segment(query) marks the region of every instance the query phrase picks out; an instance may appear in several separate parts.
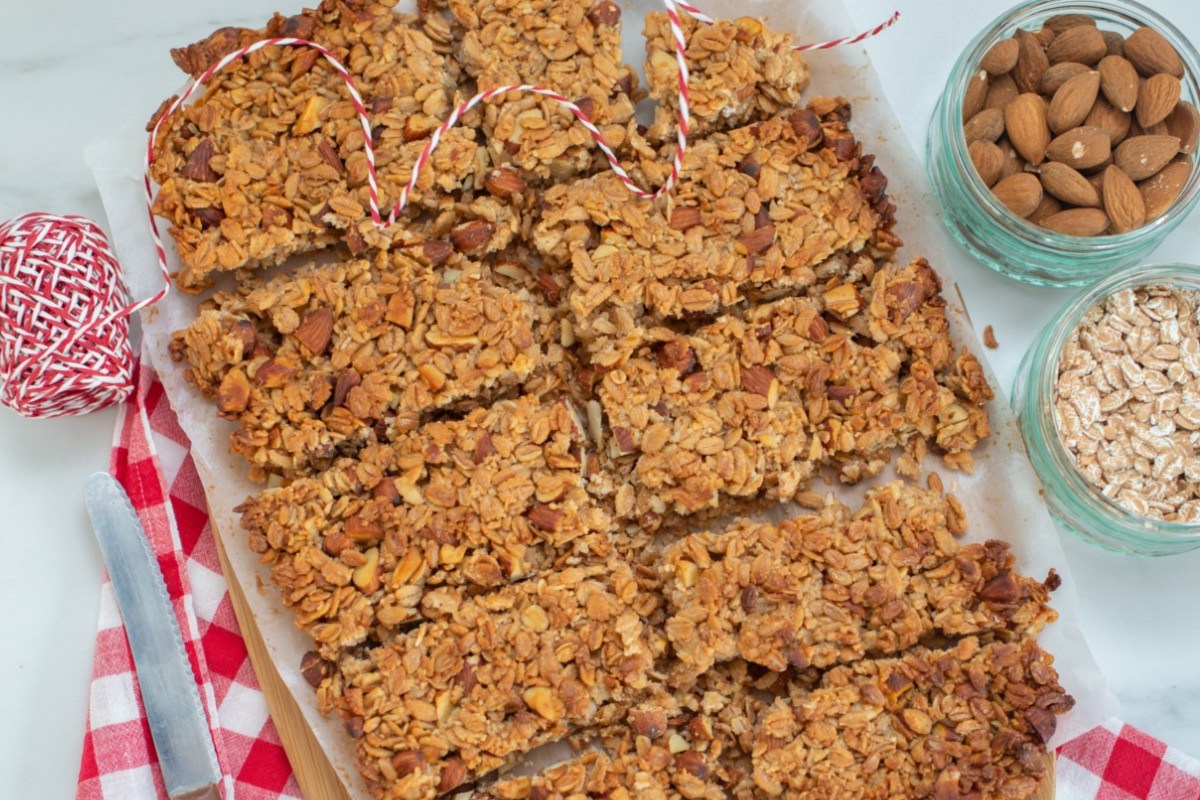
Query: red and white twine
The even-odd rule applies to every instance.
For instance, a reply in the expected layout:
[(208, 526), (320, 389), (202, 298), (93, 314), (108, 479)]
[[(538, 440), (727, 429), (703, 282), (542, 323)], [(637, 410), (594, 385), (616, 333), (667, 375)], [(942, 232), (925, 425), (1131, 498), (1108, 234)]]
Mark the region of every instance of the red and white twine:
[[(342, 78), (363, 129), (371, 221), (382, 230), (391, 226), (407, 205), (426, 165), (447, 132), (468, 112), (483, 102), (512, 93), (543, 96), (566, 109), (587, 130), (622, 183), (639, 199), (658, 199), (677, 184), (688, 144), (691, 117), (686, 43), (680, 10), (706, 25), (715, 21), (683, 0), (663, 0), (675, 49), (679, 88), (677, 142), (670, 174), (656, 191), (640, 187), (628, 174), (596, 125), (578, 105), (554, 90), (528, 84), (503, 86), (481, 92), (457, 107), (433, 133), (414, 164), (411, 175), (385, 220), (381, 214), (375, 155), (368, 112), (350, 73), (326, 47), (309, 40), (289, 37), (260, 40), (226, 55), (196, 78), (160, 115), (147, 139), (144, 185), (151, 232), (164, 284), (155, 295), (128, 304), (119, 269), (102, 231), (87, 219), (39, 214), (25, 215), (0, 226), (0, 357), (0, 402), (28, 416), (58, 416), (90, 412), (125, 399), (132, 388), (132, 354), (128, 338), (128, 315), (161, 300), (169, 292), (170, 278), (166, 253), (153, 210), (153, 188), (150, 173), (155, 157), (154, 146), (163, 124), (216, 74), (248, 54), (273, 46), (308, 47), (318, 52)], [(817, 50), (858, 43), (883, 31), (899, 20), (898, 12), (882, 24), (854, 36), (794, 47), (797, 51)]]

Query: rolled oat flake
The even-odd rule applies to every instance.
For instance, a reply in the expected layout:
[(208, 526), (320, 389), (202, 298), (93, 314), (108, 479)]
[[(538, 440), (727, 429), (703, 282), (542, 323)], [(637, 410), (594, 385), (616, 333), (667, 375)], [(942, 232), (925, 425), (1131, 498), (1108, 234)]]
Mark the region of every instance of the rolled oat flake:
[(1133, 514), (1164, 522), (1200, 524), (1200, 292), (1166, 285), (1153, 285), (1119, 291), (1086, 313), (1068, 340), (1062, 354), (1054, 394), (1054, 418), (1063, 445), (1083, 476), (1106, 496)]

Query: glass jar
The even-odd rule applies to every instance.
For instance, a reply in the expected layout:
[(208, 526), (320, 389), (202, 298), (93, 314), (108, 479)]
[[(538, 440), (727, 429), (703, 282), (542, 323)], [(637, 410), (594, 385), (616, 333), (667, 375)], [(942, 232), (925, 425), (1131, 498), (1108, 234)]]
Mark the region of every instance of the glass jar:
[(1101, 30), (1114, 30), (1126, 36), (1138, 27), (1148, 26), (1162, 34), (1175, 48), (1186, 65), (1181, 98), (1195, 103), (1200, 94), (1200, 55), (1183, 34), (1163, 17), (1140, 4), (1126, 0), (1079, 2), (1072, 0), (1037, 0), (1012, 8), (972, 40), (955, 65), (931, 119), (927, 142), (926, 165), (931, 184), (942, 208), (944, 222), (953, 236), (984, 264), (1002, 274), (1031, 284), (1057, 286), (1086, 285), (1113, 269), (1141, 262), (1188, 214), (1200, 199), (1200, 170), (1193, 168), (1188, 180), (1172, 207), (1151, 223), (1122, 234), (1087, 237), (1075, 237), (1049, 231), (1016, 216), (1000, 203), (979, 177), (970, 160), (961, 117), (965, 88), (985, 53), (997, 42), (1013, 35), (1017, 28), (1038, 30), (1049, 16), (1066, 13), (1084, 13), (1096, 19)]
[(1023, 358), (1013, 386), (1012, 402), (1028, 455), (1042, 483), (1044, 499), (1057, 523), (1085, 540), (1119, 552), (1147, 556), (1171, 555), (1200, 547), (1200, 524), (1168, 523), (1135, 515), (1105, 496), (1079, 472), (1061, 441), (1052, 409), (1061, 356), (1066, 343), (1084, 315), (1118, 291), (1159, 283), (1200, 292), (1200, 266), (1169, 264), (1118, 270), (1075, 297), (1041, 332)]

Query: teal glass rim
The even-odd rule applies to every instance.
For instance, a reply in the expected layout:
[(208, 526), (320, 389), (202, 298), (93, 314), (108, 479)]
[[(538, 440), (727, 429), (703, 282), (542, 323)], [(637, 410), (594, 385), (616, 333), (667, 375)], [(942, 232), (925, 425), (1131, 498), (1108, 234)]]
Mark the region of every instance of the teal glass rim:
[(1181, 264), (1160, 264), (1119, 271), (1104, 278), (1072, 299), (1039, 335), (1023, 359), (1013, 386), (1012, 401), (1027, 452), (1043, 486), (1044, 498), (1053, 516), (1061, 525), (1083, 539), (1115, 551), (1144, 556), (1170, 555), (1200, 548), (1200, 523), (1173, 523), (1137, 516), (1107, 497), (1081, 474), (1062, 445), (1053, 411), (1054, 392), (1064, 345), (1086, 313), (1119, 291), (1150, 285), (1167, 285), (1200, 293), (1200, 266)]
[(995, 198), (973, 168), (962, 129), (961, 109), (968, 80), (984, 54), (996, 42), (1011, 35), (1018, 28), (1037, 29), (1048, 16), (1066, 13), (1083, 13), (1096, 18), (1101, 28), (1129, 34), (1135, 27), (1148, 26), (1160, 32), (1175, 48), (1185, 64), (1182, 98), (1196, 104), (1200, 94), (1200, 53), (1176, 27), (1152, 10), (1132, 0), (1038, 0), (1012, 7), (973, 39), (956, 62), (930, 122), (926, 156), (927, 171), (949, 232), (983, 264), (1009, 277), (1029, 283), (1056, 286), (1087, 285), (1113, 269), (1138, 264), (1193, 210), (1200, 198), (1200, 171), (1194, 166), (1176, 201), (1165, 213), (1141, 227), (1125, 233), (1092, 237), (1073, 237), (1047, 230), (1014, 215)]

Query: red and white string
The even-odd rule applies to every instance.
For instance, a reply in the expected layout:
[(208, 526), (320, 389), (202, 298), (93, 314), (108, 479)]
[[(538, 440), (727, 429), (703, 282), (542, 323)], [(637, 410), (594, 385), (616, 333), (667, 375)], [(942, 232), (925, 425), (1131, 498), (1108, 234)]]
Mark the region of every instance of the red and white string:
[[(162, 125), (178, 111), (196, 91), (217, 73), (244, 56), (267, 47), (280, 46), (308, 47), (317, 51), (343, 79), (363, 129), (371, 219), (378, 228), (386, 231), (406, 207), (425, 167), (445, 135), (464, 115), (483, 102), (511, 93), (532, 94), (550, 99), (571, 113), (589, 133), (622, 183), (639, 199), (656, 199), (670, 191), (678, 181), (687, 147), (690, 127), (689, 72), (686, 57), (686, 41), (679, 10), (684, 11), (703, 24), (713, 24), (714, 20), (683, 0), (663, 0), (674, 44), (679, 71), (677, 142), (670, 173), (662, 186), (655, 190), (644, 189), (631, 178), (594, 122), (578, 105), (554, 90), (529, 84), (501, 86), (477, 94), (457, 107), (433, 133), (415, 162), (409, 179), (385, 220), (379, 207), (379, 193), (374, 148), (367, 110), (349, 72), (328, 49), (310, 40), (286, 37), (260, 40), (230, 53), (208, 68), (159, 116), (148, 138), (144, 181), (148, 213), (156, 252), (166, 285), (155, 295), (132, 304), (126, 314), (159, 301), (169, 290), (169, 276), (166, 255), (153, 210), (153, 191), (150, 172), (155, 156), (155, 143)], [(900, 18), (897, 12), (885, 22), (857, 35), (829, 41), (796, 46), (797, 51), (826, 49), (859, 42), (883, 32)]]

